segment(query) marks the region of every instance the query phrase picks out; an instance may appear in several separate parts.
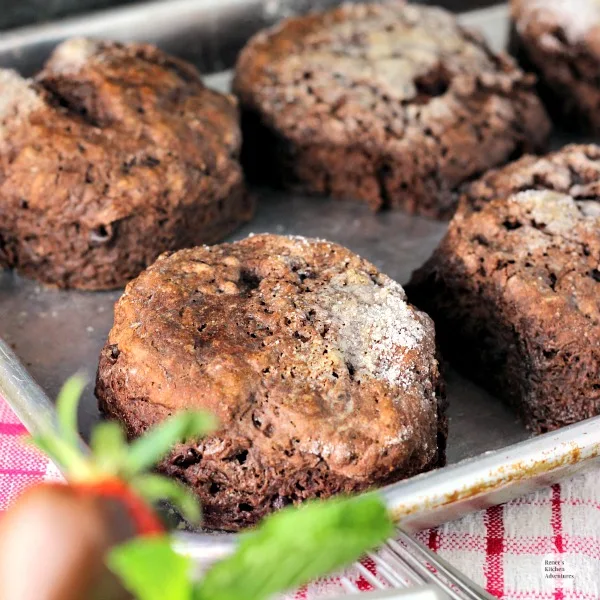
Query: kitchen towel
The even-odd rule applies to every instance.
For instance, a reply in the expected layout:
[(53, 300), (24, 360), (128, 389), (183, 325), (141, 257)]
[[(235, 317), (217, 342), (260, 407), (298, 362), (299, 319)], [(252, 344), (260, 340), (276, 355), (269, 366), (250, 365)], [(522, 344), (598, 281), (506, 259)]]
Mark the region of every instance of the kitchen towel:
[[(420, 532), (417, 536), (421, 542), (440, 555), (492, 595), (507, 600), (600, 600), (600, 470), (594, 470), (502, 505), (472, 514), (434, 529)], [(327, 578), (304, 590), (294, 600), (309, 600), (313, 597), (332, 594), (342, 595), (344, 589), (338, 579)], [(354, 568), (344, 574), (361, 590), (370, 590), (371, 586)], [(377, 570), (375, 564), (367, 560), (362, 563), (376, 576)]]
[[(501, 506), (494, 507), (418, 535), (421, 540), (493, 595), (508, 600), (600, 600), (600, 471), (585, 474)], [(35, 449), (23, 443), (24, 427), (4, 400), (0, 397), (0, 511), (4, 510), (28, 486), (42, 481), (60, 479), (60, 474), (52, 462)], [(344, 590), (338, 579), (328, 578), (306, 587), (296, 595), (297, 600), (308, 600), (329, 595), (341, 595)], [(362, 590), (371, 590), (370, 584), (355, 570), (350, 569), (346, 575)], [(376, 575), (376, 566), (367, 560), (364, 564)]]

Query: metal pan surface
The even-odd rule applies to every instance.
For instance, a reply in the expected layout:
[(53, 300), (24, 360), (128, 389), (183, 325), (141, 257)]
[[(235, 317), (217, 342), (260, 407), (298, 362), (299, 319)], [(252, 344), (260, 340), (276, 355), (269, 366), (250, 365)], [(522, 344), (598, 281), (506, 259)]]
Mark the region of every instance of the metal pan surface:
[[(450, 403), (450, 433), (448, 443), (448, 467), (389, 487), (384, 494), (400, 520), (411, 528), (432, 525), (492, 503), (496, 503), (589, 465), (592, 459), (600, 454), (600, 420), (595, 419), (534, 439), (505, 405), (453, 371), (448, 374), (448, 395)], [(0, 346), (0, 392), (11, 404), (27, 426), (36, 429), (52, 422), (53, 417), (48, 398), (54, 398), (64, 379), (82, 369), (93, 379), (100, 350), (112, 324), (112, 310), (120, 291), (93, 293), (49, 289), (10, 272), (1, 272), (0, 277), (0, 336), (8, 344)], [(6, 33), (0, 40), (0, 66), (14, 68), (28, 74), (40, 66), (55, 43), (73, 35), (147, 41), (196, 63), (207, 75), (208, 84), (224, 90), (229, 84), (228, 72), (237, 51), (254, 31), (294, 11), (308, 9), (313, 2), (237, 0), (176, 0), (138, 5), (53, 24)], [(259, 189), (255, 191), (259, 200), (256, 218), (230, 238), (236, 240), (252, 232), (296, 234), (329, 239), (344, 245), (373, 262), (381, 270), (403, 284), (431, 253), (446, 229), (443, 223), (395, 212), (375, 214), (360, 203), (338, 201)], [(465, 24), (482, 30), (495, 50), (504, 47), (508, 26), (505, 5), (460, 15)], [(80, 410), (81, 433), (85, 439), (99, 415), (91, 384), (85, 394)]]

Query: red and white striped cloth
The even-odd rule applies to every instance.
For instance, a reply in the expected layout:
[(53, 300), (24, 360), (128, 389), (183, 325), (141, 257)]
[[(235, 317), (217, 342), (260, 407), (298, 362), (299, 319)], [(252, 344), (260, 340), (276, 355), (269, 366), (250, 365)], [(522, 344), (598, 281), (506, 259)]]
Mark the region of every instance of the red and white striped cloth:
[(600, 600), (600, 475), (597, 470), (513, 501), (507, 504), (476, 513), (432, 531), (421, 533), (419, 538), (494, 596), (514, 600)]
[[(600, 600), (600, 472), (593, 472), (503, 505), (470, 515), (458, 521), (419, 534), (420, 539), (493, 595), (510, 600)], [(0, 511), (4, 510), (27, 486), (46, 480), (58, 479), (60, 475), (53, 463), (34, 449), (23, 444), (21, 438), (26, 430), (5, 402), (0, 397)], [(325, 594), (343, 594), (343, 588), (337, 579), (326, 579), (306, 588), (296, 595), (296, 600), (307, 600)], [(352, 569), (347, 575), (362, 591), (371, 589), (369, 583)], [(376, 575), (376, 566), (368, 561), (364, 564)], [(547, 575), (557, 573), (567, 577), (553, 579)], [(547, 566), (564, 571), (546, 571)]]

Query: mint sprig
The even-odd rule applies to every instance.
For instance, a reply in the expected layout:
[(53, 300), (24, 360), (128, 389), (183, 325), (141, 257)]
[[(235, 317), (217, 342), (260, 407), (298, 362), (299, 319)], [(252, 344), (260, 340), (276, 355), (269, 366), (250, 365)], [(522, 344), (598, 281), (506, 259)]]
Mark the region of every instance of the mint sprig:
[(127, 590), (137, 598), (143, 600), (191, 600), (193, 586), (190, 575), (191, 571), (191, 560), (176, 553), (172, 548), (170, 540), (166, 535), (160, 537), (140, 538), (127, 543), (112, 550), (107, 559), (107, 565), (123, 582)]
[(336, 498), (331, 500), (311, 502), (297, 508), (289, 507), (266, 519), (257, 530), (243, 536), (235, 553), (230, 557), (218, 563), (207, 573), (195, 593), (194, 600), (236, 600), (240, 598), (261, 600), (269, 597), (275, 593), (291, 589), (343, 566), (357, 559), (366, 551), (382, 543), (393, 531), (393, 525), (382, 500), (377, 494), (353, 498)]
[(57, 398), (56, 405), (58, 420), (62, 436), (65, 442), (72, 446), (76, 447), (80, 444), (77, 425), (77, 411), (80, 398), (87, 383), (86, 379), (83, 374), (78, 373), (67, 380), (62, 387)]
[(162, 500), (167, 500), (189, 523), (199, 523), (201, 519), (201, 511), (200, 506), (196, 498), (181, 484), (175, 481), (156, 474), (144, 474), (139, 475), (132, 479), (130, 483), (143, 498), (152, 503), (156, 503)]
[[(186, 558), (180, 556), (171, 592), (162, 598), (170, 600), (265, 600), (276, 593), (295, 588), (315, 578), (326, 574), (358, 559), (364, 552), (377, 546), (393, 533), (393, 523), (381, 498), (373, 493), (367, 496), (310, 502), (298, 508), (289, 507), (269, 517), (255, 530), (242, 536), (240, 543), (234, 554), (213, 566), (200, 582), (193, 582), (189, 574), (186, 587), (179, 577), (184, 565), (189, 566)], [(139, 572), (146, 572), (150, 564), (158, 564), (170, 550), (172, 563), (177, 563), (176, 554), (172, 549), (168, 538), (163, 538), (162, 543), (149, 546), (145, 540), (138, 540), (115, 549), (108, 558), (108, 565), (123, 581), (126, 587), (140, 600), (153, 600), (157, 598), (152, 580), (140, 577)], [(165, 578), (170, 578), (168, 570), (161, 570)], [(145, 553), (140, 552), (141, 547), (145, 548)]]
[(66, 381), (58, 395), (56, 403), (57, 415), (57, 426), (58, 432), (54, 432), (49, 426), (47, 431), (38, 433), (31, 438), (32, 443), (49, 456), (54, 463), (78, 477), (84, 478), (91, 477), (92, 470), (88, 460), (81, 452), (80, 442), (77, 430), (77, 409), (80, 396), (86, 384), (85, 378), (80, 373)]

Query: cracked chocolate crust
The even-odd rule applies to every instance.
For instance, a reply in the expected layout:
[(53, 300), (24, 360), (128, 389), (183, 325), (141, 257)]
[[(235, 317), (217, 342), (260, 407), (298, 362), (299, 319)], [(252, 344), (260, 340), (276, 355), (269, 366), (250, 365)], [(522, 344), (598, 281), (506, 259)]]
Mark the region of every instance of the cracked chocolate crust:
[(190, 486), (202, 502), (205, 526), (233, 531), (254, 524), (271, 511), (312, 498), (355, 492), (398, 480), (444, 463), (447, 425), (442, 381), (438, 371), (433, 322), (406, 302), (403, 289), (367, 262), (342, 247), (328, 242), (261, 234), (232, 244), (190, 249), (163, 256), (129, 285), (115, 308), (115, 323), (100, 357), (96, 391), (102, 411), (124, 423), (131, 438), (178, 410), (203, 408), (216, 413), (222, 425), (217, 433), (199, 442), (180, 446), (158, 468)]
[(534, 78), (521, 72), (507, 56), (493, 54), (479, 35), (461, 27), (452, 15), (442, 9), (412, 5), (397, 1), (369, 4), (348, 4), (331, 11), (290, 19), (253, 37), (239, 56), (233, 88), (240, 99), (244, 134), (243, 160), (248, 176), (281, 184), (306, 192), (364, 199), (374, 210), (389, 207), (440, 218), (452, 215), (458, 185), (525, 153), (544, 149), (550, 128), (546, 114), (534, 91)]
[(41, 73), (33, 81), (23, 79), (12, 71), (1, 70), (2, 96), (0, 108), (0, 266), (14, 268), (25, 275), (55, 286), (96, 289), (120, 287), (139, 273), (163, 251), (197, 244), (215, 242), (251, 216), (252, 207), (244, 191), (239, 155), (241, 140), (235, 99), (206, 89), (194, 68), (147, 45), (110, 43), (76, 39), (58, 46)]
[(410, 300), (433, 317), (443, 351), (464, 373), (513, 405), (529, 428), (536, 432), (544, 432), (600, 414), (600, 147), (593, 145), (572, 145), (542, 158), (528, 156), (502, 169), (492, 171), (467, 189), (447, 234), (426, 264), (414, 273), (407, 290)]
[(600, 4), (595, 0), (575, 0), (568, 2), (561, 0), (512, 0), (511, 5), (512, 26), (510, 47), (523, 69), (537, 74), (539, 92), (549, 112), (562, 128), (600, 132), (600, 84), (598, 76), (600, 69)]

